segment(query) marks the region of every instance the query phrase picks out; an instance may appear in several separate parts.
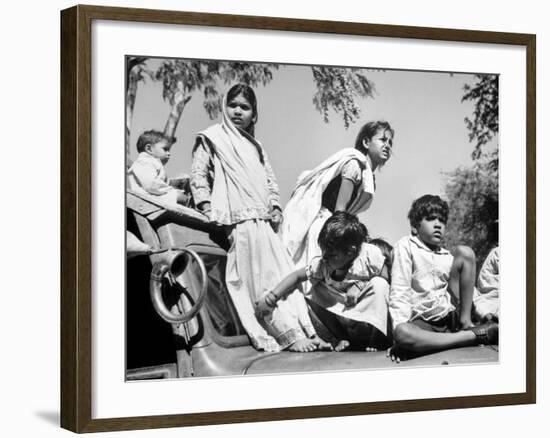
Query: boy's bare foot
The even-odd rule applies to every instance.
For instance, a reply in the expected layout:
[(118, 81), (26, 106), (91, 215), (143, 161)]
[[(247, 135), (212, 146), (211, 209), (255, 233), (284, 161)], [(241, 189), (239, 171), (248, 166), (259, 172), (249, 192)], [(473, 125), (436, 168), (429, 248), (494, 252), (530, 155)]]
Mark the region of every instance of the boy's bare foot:
[(366, 347), (365, 350), (367, 352), (377, 352), (378, 350), (377, 348), (373, 347)]
[(317, 344), (314, 340), (306, 338), (302, 339), (300, 339), (296, 341), (291, 345), (288, 348), (289, 351), (296, 352), (311, 352), (316, 350), (317, 348)]
[(460, 322), (460, 330), (467, 330), (473, 327), (474, 325), (471, 319), (469, 318), (465, 318), (467, 319), (461, 319)]
[(333, 350), (333, 346), (328, 342), (324, 340), (317, 335), (315, 335), (310, 338), (317, 346), (318, 351), (319, 350), (326, 351), (331, 351)]
[(345, 350), (346, 349), (350, 346), (350, 342), (347, 340), (339, 340), (337, 344), (334, 349), (336, 352), (340, 352)]

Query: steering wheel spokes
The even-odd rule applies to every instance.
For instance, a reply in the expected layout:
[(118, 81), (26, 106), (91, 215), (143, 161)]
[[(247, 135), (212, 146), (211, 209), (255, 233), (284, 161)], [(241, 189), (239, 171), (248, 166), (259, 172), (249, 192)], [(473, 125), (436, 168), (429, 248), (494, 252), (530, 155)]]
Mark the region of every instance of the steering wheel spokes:
[[(203, 304), (206, 295), (208, 284), (208, 276), (203, 261), (197, 253), (187, 248), (171, 248), (177, 253), (174, 256), (158, 262), (154, 264), (150, 278), (150, 294), (153, 306), (155, 310), (164, 321), (173, 324), (182, 324), (187, 322), (196, 316)], [(180, 313), (175, 313), (167, 308), (162, 296), (162, 292), (163, 280), (166, 279), (172, 288), (176, 281), (175, 276), (181, 274), (190, 264), (188, 259), (193, 259), (199, 268), (200, 274), (200, 287), (194, 303), (189, 310), (184, 310)], [(182, 264), (182, 257), (188, 258), (186, 262)]]

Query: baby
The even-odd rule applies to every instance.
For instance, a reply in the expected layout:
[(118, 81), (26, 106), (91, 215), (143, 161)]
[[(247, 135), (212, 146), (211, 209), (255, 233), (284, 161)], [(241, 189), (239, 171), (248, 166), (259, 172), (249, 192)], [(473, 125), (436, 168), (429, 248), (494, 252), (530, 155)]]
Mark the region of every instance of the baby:
[(163, 133), (154, 130), (150, 130), (141, 134), (137, 142), (138, 157), (134, 162), (128, 171), (129, 181), (129, 188), (138, 193), (152, 195), (156, 196), (164, 202), (168, 204), (174, 204), (189, 205), (190, 196), (185, 191), (180, 189), (182, 182), (182, 178), (168, 181), (164, 165), (169, 161), (171, 145), (175, 142), (175, 138), (168, 139)]

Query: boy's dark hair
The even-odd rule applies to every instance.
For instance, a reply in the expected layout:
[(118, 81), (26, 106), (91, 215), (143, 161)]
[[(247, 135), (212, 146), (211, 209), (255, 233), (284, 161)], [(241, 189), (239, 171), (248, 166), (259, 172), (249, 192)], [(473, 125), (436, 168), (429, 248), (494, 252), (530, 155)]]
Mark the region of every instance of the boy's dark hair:
[(319, 245), (323, 251), (330, 248), (348, 248), (353, 246), (359, 249), (364, 242), (368, 239), (368, 232), (366, 226), (360, 222), (356, 215), (341, 211), (337, 211), (325, 222), (319, 234), (318, 241)]
[(408, 214), (408, 218), (412, 227), (418, 227), (421, 221), (426, 218), (437, 216), (442, 222), (446, 223), (448, 219), (449, 209), (447, 202), (437, 195), (424, 195), (414, 201)]
[(138, 139), (136, 145), (138, 153), (145, 152), (145, 148), (148, 143), (152, 145), (164, 140), (171, 145), (177, 141), (175, 137), (170, 138), (166, 136), (161, 132), (156, 130), (149, 130), (142, 133)]

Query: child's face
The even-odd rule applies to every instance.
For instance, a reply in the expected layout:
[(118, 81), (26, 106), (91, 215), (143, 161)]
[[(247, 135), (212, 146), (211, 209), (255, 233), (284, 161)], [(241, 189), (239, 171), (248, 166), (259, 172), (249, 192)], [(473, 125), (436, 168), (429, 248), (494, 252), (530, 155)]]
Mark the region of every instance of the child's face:
[(429, 247), (433, 249), (441, 247), (442, 241), (445, 231), (446, 225), (442, 218), (438, 215), (434, 215), (422, 219), (417, 227), (415, 227), (417, 234), (418, 238), (423, 242)]
[(157, 158), (161, 161), (163, 165), (169, 161), (170, 155), (171, 144), (169, 144), (164, 140), (162, 140), (153, 144), (148, 144), (146, 147), (146, 151), (151, 155), (156, 158)]
[(248, 100), (241, 94), (240, 94), (227, 103), (227, 111), (229, 118), (235, 126), (243, 130), (247, 130), (248, 128), (255, 120), (254, 112), (252, 107)]
[(370, 140), (364, 139), (364, 146), (369, 149), (367, 153), (373, 163), (378, 166), (383, 164), (390, 158), (393, 144), (393, 136), (391, 131), (380, 128)]
[(358, 253), (358, 249), (355, 247), (345, 248), (347, 249), (328, 248), (324, 249), (322, 257), (329, 266), (331, 270), (341, 269), (347, 266), (357, 257)]

